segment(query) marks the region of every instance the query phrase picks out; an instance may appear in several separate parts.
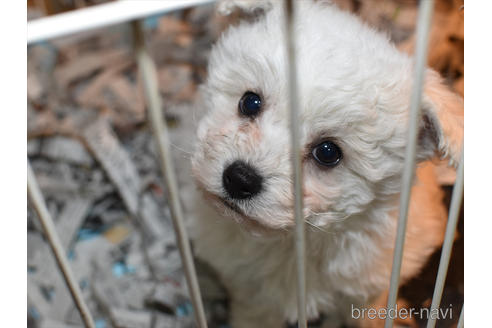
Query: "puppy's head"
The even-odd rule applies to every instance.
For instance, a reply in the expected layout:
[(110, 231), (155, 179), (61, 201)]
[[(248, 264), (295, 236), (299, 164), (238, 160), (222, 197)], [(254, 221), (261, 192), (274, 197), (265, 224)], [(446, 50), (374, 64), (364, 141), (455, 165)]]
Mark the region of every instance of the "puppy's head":
[[(317, 226), (329, 225), (394, 200), (399, 191), (406, 143), (409, 103), (412, 84), (412, 59), (400, 53), (382, 36), (361, 23), (354, 17), (331, 6), (302, 1), (298, 8), (296, 27), (298, 80), (300, 99), (300, 127), (302, 136), (305, 216), (307, 221)], [(288, 229), (294, 225), (289, 132), (285, 49), (281, 7), (275, 7), (254, 24), (244, 24), (230, 29), (213, 49), (210, 60), (208, 80), (202, 90), (202, 105), (206, 113), (199, 126), (197, 147), (192, 160), (193, 172), (202, 190), (224, 212), (250, 228), (273, 230)], [(444, 87), (435, 73), (428, 71), (422, 105), (421, 127), (419, 135), (418, 161), (426, 160), (438, 153), (455, 159), (460, 155), (462, 132), (462, 101)]]

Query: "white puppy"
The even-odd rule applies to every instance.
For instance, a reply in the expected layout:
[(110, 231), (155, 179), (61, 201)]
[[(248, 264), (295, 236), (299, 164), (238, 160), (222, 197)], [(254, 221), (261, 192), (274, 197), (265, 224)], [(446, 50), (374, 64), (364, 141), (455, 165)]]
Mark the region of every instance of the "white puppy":
[[(346, 321), (352, 306), (385, 306), (394, 248), (399, 196), (407, 136), (407, 128), (413, 59), (399, 52), (385, 37), (362, 23), (355, 17), (326, 3), (297, 1), (296, 31), (301, 118), (299, 122), (302, 133), (305, 218), (307, 225), (307, 310), (310, 320), (323, 314)], [(286, 61), (283, 27), (283, 7), (274, 2), (272, 6), (263, 6), (267, 13), (257, 21), (230, 28), (222, 37), (211, 53), (208, 78), (202, 92), (204, 116), (198, 128), (198, 143), (192, 159), (193, 173), (207, 203), (215, 205), (215, 210), (200, 207), (195, 239), (196, 253), (216, 269), (232, 296), (232, 327), (284, 327), (285, 323), (297, 321), (293, 205), (287, 100)], [(427, 70), (417, 155), (419, 163), (411, 203), (401, 278), (403, 282), (418, 273), (428, 257), (442, 241), (446, 218), (441, 192), (428, 159), (438, 154), (456, 162), (461, 150), (463, 131), (463, 102), (444, 86), (435, 72)], [(368, 326), (379, 323), (365, 321), (359, 325)]]

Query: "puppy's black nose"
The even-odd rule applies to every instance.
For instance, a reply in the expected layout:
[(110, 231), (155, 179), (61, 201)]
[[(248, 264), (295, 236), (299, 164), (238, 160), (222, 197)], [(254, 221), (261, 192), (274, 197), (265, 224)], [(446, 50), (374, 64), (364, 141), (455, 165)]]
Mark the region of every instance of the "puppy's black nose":
[(229, 196), (234, 199), (245, 199), (253, 197), (261, 191), (262, 187), (262, 178), (251, 165), (239, 160), (229, 165), (224, 171), (222, 179), (224, 188)]

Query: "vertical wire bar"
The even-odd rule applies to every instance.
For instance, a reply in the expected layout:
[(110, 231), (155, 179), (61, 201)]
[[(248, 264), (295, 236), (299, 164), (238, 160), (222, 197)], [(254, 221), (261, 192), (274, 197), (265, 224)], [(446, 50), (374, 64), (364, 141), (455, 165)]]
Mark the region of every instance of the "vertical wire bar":
[(177, 241), (190, 294), (193, 306), (196, 323), (199, 328), (206, 328), (207, 324), (194, 264), (190, 245), (183, 218), (175, 172), (168, 140), (169, 140), (167, 127), (163, 122), (163, 118), (162, 107), (158, 89), (156, 69), (153, 61), (146, 48), (142, 26), (140, 21), (133, 21), (132, 25), (137, 63), (144, 82), (145, 98), (146, 96), (149, 117), (155, 139), (157, 143), (162, 173), (169, 192), (169, 200), (172, 219)]
[(294, 0), (285, 0), (285, 26), (287, 58), (288, 88), (288, 93), (290, 117), (291, 145), (291, 150), (294, 186), (293, 187), (294, 199), (295, 233), (296, 254), (297, 266), (297, 296), (298, 318), (298, 327), (303, 328), (307, 328), (306, 303), (306, 285), (305, 252), (305, 233), (303, 211), (302, 161), (302, 157), (300, 145), (300, 131), (298, 123), (299, 117), (299, 102), (298, 97), (297, 74), (295, 46), (294, 23), (295, 15)]
[(59, 238), (54, 224), (45, 202), (33, 171), (29, 162), (28, 161), (27, 182), (27, 186), (28, 196), (32, 202), (34, 208), (37, 214), (49, 244), (54, 254), (56, 261), (78, 310), (84, 323), (87, 328), (95, 328), (94, 322), (89, 310), (85, 302), (81, 291), (75, 277), (72, 272), (65, 252)]
[(459, 319), (457, 326), (457, 328), (463, 328), (464, 324), (464, 305), (463, 305)]
[[(447, 225), (444, 241), (441, 254), (439, 267), (435, 285), (430, 313), (432, 313), (437, 310), (440, 304), (449, 264), (458, 218), (460, 211), (463, 193), (464, 175), (464, 155), (462, 151), (461, 160), (458, 169), (455, 185), (453, 189), (449, 215)], [(436, 318), (433, 316), (429, 316), (427, 324), (427, 328), (434, 328), (436, 323)]]
[[(400, 197), (400, 206), (393, 261), (387, 307), (388, 314), (390, 309), (395, 307), (397, 297), (401, 267), (408, 213), (408, 209), (415, 170), (416, 160), (416, 151), (421, 100), (423, 82), (427, 57), (428, 37), (434, 2), (433, 0), (420, 1), (417, 25), (416, 50), (414, 68), (414, 75), (412, 91), (410, 102), (410, 111), (408, 131), (408, 144), (406, 150), (404, 169), (402, 180), (402, 189)], [(391, 328), (393, 325), (393, 317), (388, 315), (385, 324), (385, 328)]]

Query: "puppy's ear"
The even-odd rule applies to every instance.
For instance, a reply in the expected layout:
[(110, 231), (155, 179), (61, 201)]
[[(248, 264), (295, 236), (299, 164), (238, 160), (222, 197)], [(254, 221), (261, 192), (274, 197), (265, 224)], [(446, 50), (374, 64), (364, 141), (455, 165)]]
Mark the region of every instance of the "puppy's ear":
[(456, 166), (459, 162), (463, 144), (464, 122), (463, 101), (461, 97), (451, 91), (442, 81), (438, 73), (429, 69), (426, 75), (422, 105), (422, 113), (423, 117), (419, 137), (420, 146), (422, 151), (420, 155), (421, 159), (428, 158), (437, 153), (442, 158), (448, 158), (451, 165)]

